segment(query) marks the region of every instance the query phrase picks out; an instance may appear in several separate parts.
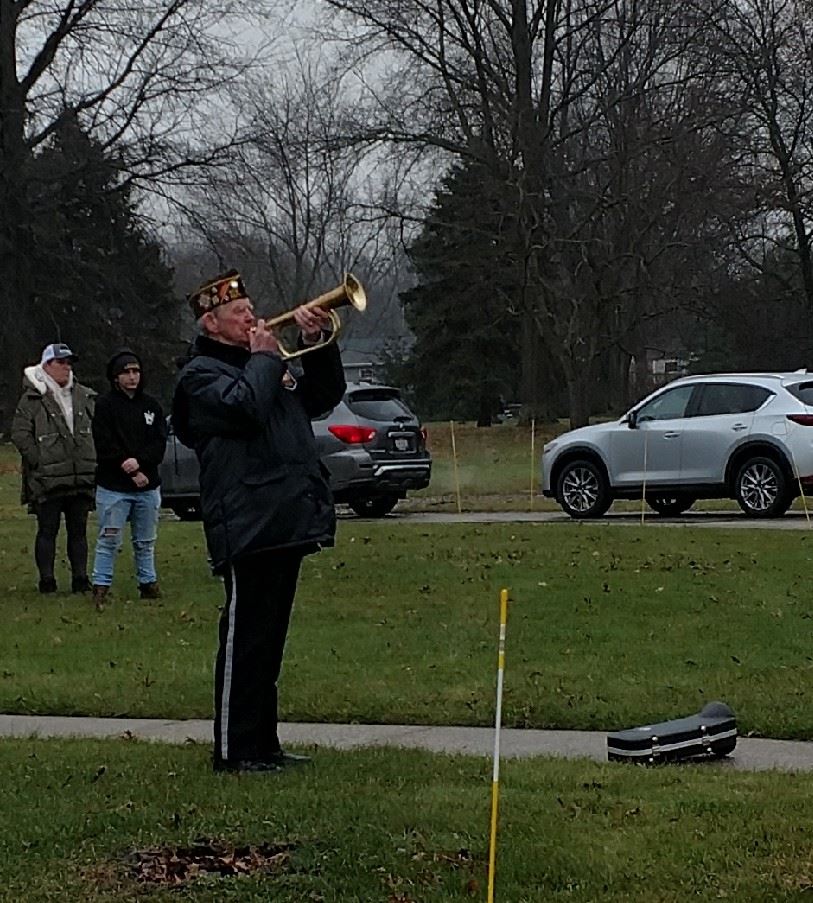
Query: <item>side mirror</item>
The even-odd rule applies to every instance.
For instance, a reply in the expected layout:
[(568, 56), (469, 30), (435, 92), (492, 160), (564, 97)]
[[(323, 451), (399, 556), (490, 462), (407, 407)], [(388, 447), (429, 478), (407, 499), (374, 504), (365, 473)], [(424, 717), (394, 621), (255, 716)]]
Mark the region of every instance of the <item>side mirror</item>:
[(638, 418), (637, 411), (634, 410), (629, 412), (627, 416), (627, 423), (629, 428), (633, 429), (637, 428)]

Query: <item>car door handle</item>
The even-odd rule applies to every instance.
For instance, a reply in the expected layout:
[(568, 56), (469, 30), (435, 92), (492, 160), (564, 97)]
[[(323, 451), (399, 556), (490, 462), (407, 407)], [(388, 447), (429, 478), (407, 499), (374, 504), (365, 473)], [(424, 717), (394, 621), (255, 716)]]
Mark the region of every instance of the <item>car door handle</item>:
[(737, 423), (732, 426), (732, 430), (737, 432), (745, 430), (748, 428), (746, 424)]
[(666, 439), (672, 439), (681, 437), (679, 432), (667, 432), (662, 435)]

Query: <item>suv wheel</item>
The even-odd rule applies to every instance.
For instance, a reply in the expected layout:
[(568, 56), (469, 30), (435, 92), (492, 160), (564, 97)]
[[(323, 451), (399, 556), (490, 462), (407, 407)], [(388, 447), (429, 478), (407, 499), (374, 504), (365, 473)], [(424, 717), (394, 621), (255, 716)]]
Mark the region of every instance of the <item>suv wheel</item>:
[(599, 517), (606, 513), (612, 502), (608, 481), (602, 470), (590, 460), (576, 460), (566, 464), (559, 476), (557, 487), (557, 499), (565, 512), (574, 518), (590, 518)]
[(781, 516), (789, 507), (791, 500), (786, 477), (780, 465), (771, 458), (759, 456), (747, 460), (739, 470), (734, 487), (736, 498), (742, 510), (750, 517), (768, 518)]
[(366, 517), (379, 518), (384, 516), (393, 510), (398, 501), (399, 497), (393, 493), (373, 496), (361, 497), (348, 502), (349, 507), (360, 517)]
[(679, 495), (666, 495), (646, 494), (646, 500), (650, 507), (660, 516), (676, 516), (686, 511), (693, 505), (695, 498), (691, 496)]

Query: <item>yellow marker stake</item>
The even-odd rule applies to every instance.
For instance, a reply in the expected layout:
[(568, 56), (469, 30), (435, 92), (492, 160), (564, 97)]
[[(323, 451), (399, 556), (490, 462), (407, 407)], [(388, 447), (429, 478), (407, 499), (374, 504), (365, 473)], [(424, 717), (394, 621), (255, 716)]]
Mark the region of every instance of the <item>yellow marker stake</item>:
[(645, 520), (645, 515), (647, 471), (647, 458), (648, 432), (644, 431), (643, 464), (643, 478), (641, 504), (641, 524), (643, 527)]
[(495, 728), (494, 755), (492, 785), (492, 800), (488, 876), (488, 903), (494, 903), (494, 886), (497, 822), (499, 790), (500, 736), (503, 683), (505, 656), (505, 644), (507, 615), (508, 589), (502, 589), (500, 595), (500, 624), (498, 662)]
[(532, 511), (534, 502), (535, 470), (535, 418), (532, 417), (530, 427), (531, 431), (530, 436), (531, 476), (530, 483), (530, 508)]
[(798, 467), (795, 460), (795, 456), (792, 455), (792, 461), (793, 467), (798, 484), (803, 508), (806, 518), (808, 526), (809, 528), (811, 525), (811, 519), (806, 500), (805, 493)]
[(453, 461), (453, 465), (457, 502), (457, 507), (458, 513), (462, 513), (460, 486), (458, 470), (454, 425), (453, 419), (450, 423), (450, 431)]

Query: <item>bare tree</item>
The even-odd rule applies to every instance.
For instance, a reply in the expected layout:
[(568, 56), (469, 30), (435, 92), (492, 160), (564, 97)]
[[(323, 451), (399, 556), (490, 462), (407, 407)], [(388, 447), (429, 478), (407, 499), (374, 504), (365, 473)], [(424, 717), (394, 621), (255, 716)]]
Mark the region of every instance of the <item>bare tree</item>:
[[(692, 165), (690, 154), (701, 150), (704, 163), (715, 158), (714, 135), (702, 126), (709, 118), (700, 73), (693, 71), (690, 53), (698, 18), (663, 0), (481, 0), (326, 0), (331, 7), (349, 18), (348, 49), (362, 48), (356, 63), (370, 85), (369, 101), (378, 119), (368, 138), (426, 147), (430, 152), (475, 158), (503, 185), (503, 195), (515, 218), (525, 259), (525, 279), (516, 309), (533, 327), (522, 332), (523, 400), (530, 410), (540, 410), (544, 358), (554, 359), (567, 379), (571, 422), (586, 423), (598, 357), (630, 338), (643, 318), (655, 316), (665, 307), (652, 289), (659, 262), (682, 251), (684, 260), (697, 240), (698, 197), (709, 188), (704, 168)], [(387, 57), (386, 81), (370, 59), (383, 54)]]
[(33, 210), (30, 203), (31, 160), (47, 145), (67, 121), (74, 121), (120, 169), (120, 186), (133, 181), (154, 190), (184, 179), (190, 167), (218, 161), (233, 141), (232, 126), (219, 115), (213, 128), (215, 112), (210, 100), (224, 84), (238, 77), (251, 64), (244, 48), (233, 47), (223, 31), (240, 4), (201, 0), (0, 0), (0, 263), (3, 286), (2, 314), (6, 323), (15, 311), (16, 330), (4, 330), (0, 341), (1, 379), (4, 395), (15, 393), (20, 364), (31, 351), (25, 311), (36, 302), (34, 272), (45, 264), (37, 258), (37, 216), (47, 218), (48, 210)]
[(340, 75), (331, 66), (321, 66), (302, 55), (270, 79), (257, 79), (241, 99), (243, 121), (251, 124), (244, 144), (236, 151), (229, 167), (208, 172), (205, 184), (190, 193), (186, 209), (188, 226), (210, 249), (221, 265), (239, 264), (251, 280), (257, 299), (266, 310), (269, 299), (274, 313), (290, 307), (340, 283), (345, 272), (353, 271), (364, 283), (372, 302), (366, 318), (348, 318), (346, 337), (381, 333), (382, 324), (397, 311), (397, 296), (392, 290), (393, 275), (404, 262), (398, 252), (396, 225), (381, 204), (395, 175), (379, 148), (362, 146), (342, 134), (354, 104)]
[[(810, 4), (791, 0), (726, 0), (702, 8), (710, 37), (709, 54), (722, 74), (730, 105), (729, 137), (738, 152), (736, 172), (740, 182), (741, 205), (731, 211), (729, 219), (739, 253), (746, 264), (785, 283), (786, 290), (794, 294), (801, 286), (809, 312), (813, 315), (813, 259), (811, 227), (813, 220), (813, 144), (810, 137), (813, 112), (813, 21)], [(772, 262), (789, 255), (793, 255), (799, 266), (790, 283), (782, 272), (772, 269)]]

